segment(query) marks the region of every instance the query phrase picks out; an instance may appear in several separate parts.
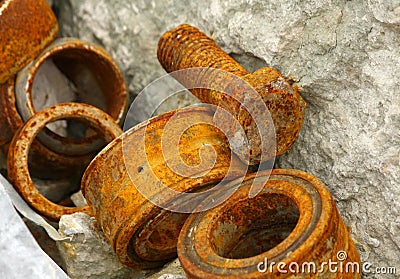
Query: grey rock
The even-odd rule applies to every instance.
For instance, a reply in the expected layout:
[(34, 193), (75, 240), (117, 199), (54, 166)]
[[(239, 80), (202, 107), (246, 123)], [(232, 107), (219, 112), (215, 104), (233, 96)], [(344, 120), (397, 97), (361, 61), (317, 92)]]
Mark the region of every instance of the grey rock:
[(182, 268), (178, 259), (175, 259), (175, 260), (165, 265), (162, 269), (162, 270), (146, 278), (151, 279), (185, 279), (187, 278)]
[(24, 223), (25, 223), (29, 230), (32, 234), (42, 250), (48, 255), (50, 256), (53, 261), (63, 269), (65, 269), (65, 265), (63, 260), (57, 247), (57, 242), (50, 238), (48, 234), (44, 228), (36, 224), (32, 221), (26, 218), (23, 218)]
[(69, 278), (57, 264), (41, 249), (13, 206), (12, 202), (7, 192), (6, 187), (13, 187), (5, 184), (9, 183), (0, 175), (0, 210), (1, 214), (0, 223), (0, 278), (5, 278), (9, 279), (20, 278), (34, 279), (35, 278), (58, 279), (65, 279)]
[(142, 271), (136, 271), (130, 268), (123, 266), (118, 260), (114, 252), (102, 233), (95, 228), (95, 219), (84, 213), (74, 213), (76, 214), (62, 216), (59, 225), (59, 233), (67, 237), (72, 237), (72, 241), (65, 241), (57, 243), (61, 256), (64, 260), (67, 273), (71, 278), (88, 279), (114, 278), (114, 279), (137, 278), (143, 278)]
[(79, 191), (71, 195), (71, 199), (75, 206), (79, 207), (80, 206), (86, 206), (87, 204), (86, 200), (81, 191)]
[[(50, 58), (41, 65), (36, 74), (32, 87), (32, 101), (37, 112), (43, 109), (60, 103), (71, 102), (76, 101), (76, 92), (71, 87), (71, 83), (63, 73), (58, 68)], [(59, 120), (54, 122), (53, 122), (46, 125), (47, 128), (59, 135), (65, 137), (67, 136), (67, 120)]]
[[(156, 58), (157, 41), (163, 32), (182, 23), (193, 24), (215, 38), (216, 43), (250, 68), (266, 65), (276, 68), (287, 77), (292, 75), (302, 89), (301, 93), (308, 104), (307, 116), (300, 136), (290, 152), (278, 159), (278, 166), (305, 170), (319, 177), (329, 188), (345, 221), (351, 228), (363, 261), (371, 262), (373, 267), (400, 267), (400, 74), (398, 70), (400, 63), (400, 3), (396, 0), (364, 0), (266, 1), (259, 0), (203, 1), (154, 0), (150, 1), (108, 0), (66, 0), (55, 3), (59, 11), (61, 31), (64, 36), (74, 36), (98, 43), (111, 53), (121, 67), (132, 95), (138, 94), (147, 84), (164, 74)], [(395, 278), (390, 275), (380, 275), (380, 278)], [(374, 278), (368, 275), (364, 278)]]

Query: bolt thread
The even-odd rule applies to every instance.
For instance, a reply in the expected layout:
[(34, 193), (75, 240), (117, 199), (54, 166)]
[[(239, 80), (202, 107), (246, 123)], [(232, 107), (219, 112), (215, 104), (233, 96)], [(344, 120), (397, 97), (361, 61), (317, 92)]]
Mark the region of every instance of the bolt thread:
[[(290, 148), (299, 134), (303, 121), (303, 114), (306, 106), (300, 95), (275, 69), (267, 68), (262, 68), (250, 74), (238, 63), (218, 46), (213, 40), (198, 29), (185, 23), (167, 32), (160, 38), (157, 55), (160, 63), (164, 69), (203, 102), (218, 106), (229, 112), (235, 120), (220, 111), (214, 115), (214, 119), (220, 129), (226, 131), (228, 138), (232, 139), (233, 152), (245, 162), (248, 154), (250, 164), (252, 165), (271, 158), (275, 155), (271, 153), (270, 148), (271, 144), (261, 144), (272, 140), (266, 139), (267, 131), (260, 135), (255, 120), (257, 116), (262, 117), (262, 109), (256, 110), (250, 113), (242, 104), (251, 99), (255, 101), (255, 96), (251, 97), (250, 91), (255, 90), (261, 98), (270, 113), (275, 129), (276, 151), (277, 155), (283, 154)], [(235, 122), (242, 127), (248, 141), (247, 145), (237, 136), (240, 131), (235, 128)], [(193, 72), (175, 72), (177, 71), (197, 67), (203, 67)], [(213, 71), (214, 68), (221, 71)]]
[[(228, 72), (238, 76), (244, 76), (250, 74), (244, 68), (218, 46), (212, 39), (195, 27), (185, 24), (183, 24), (165, 33), (159, 40), (157, 57), (160, 63), (168, 73), (180, 70), (197, 67), (212, 68)], [(203, 102), (218, 105), (221, 99), (221, 94), (204, 89), (193, 89), (190, 91)], [(196, 84), (200, 84), (209, 85), (216, 81), (209, 79), (210, 75), (205, 72), (197, 77), (198, 80)], [(181, 79), (180, 81), (184, 83)]]
[(206, 67), (219, 69), (241, 76), (249, 73), (238, 63), (220, 48), (212, 39), (195, 27), (185, 24), (183, 24), (165, 33), (160, 39), (158, 46), (158, 58), (161, 64), (167, 72), (175, 71), (193, 67)]

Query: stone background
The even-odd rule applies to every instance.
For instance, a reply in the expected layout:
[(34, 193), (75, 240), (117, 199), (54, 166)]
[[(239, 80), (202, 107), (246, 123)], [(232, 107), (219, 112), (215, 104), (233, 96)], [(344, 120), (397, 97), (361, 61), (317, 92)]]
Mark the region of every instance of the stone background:
[[(292, 76), (301, 88), (301, 94), (309, 105), (306, 120), (299, 138), (291, 151), (279, 159), (276, 165), (304, 170), (315, 175), (325, 182), (331, 191), (345, 221), (350, 227), (363, 261), (370, 261), (374, 267), (395, 266), (400, 273), (400, 35), (400, 4), (398, 0), (360, 0), (348, 1), (310, 0), (306, 1), (262, 0), (199, 1), (177, 0), (55, 0), (54, 5), (58, 14), (63, 36), (73, 36), (99, 44), (109, 51), (123, 70), (131, 95), (135, 96), (148, 84), (165, 73), (157, 61), (156, 54), (158, 39), (165, 31), (182, 23), (188, 23), (196, 26), (213, 37), (222, 48), (251, 70), (264, 66), (274, 67), (287, 77)], [(363, 278), (396, 278), (388, 275), (370, 276)]]

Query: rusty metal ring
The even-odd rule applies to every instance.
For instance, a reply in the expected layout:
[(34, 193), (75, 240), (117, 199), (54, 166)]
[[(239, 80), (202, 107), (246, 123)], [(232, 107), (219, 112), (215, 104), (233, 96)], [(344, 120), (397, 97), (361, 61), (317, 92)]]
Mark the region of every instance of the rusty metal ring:
[[(69, 178), (78, 173), (82, 173), (95, 155), (94, 153), (80, 156), (69, 156), (57, 153), (50, 150), (40, 143), (40, 142), (36, 140), (31, 144), (29, 159), (29, 165), (32, 176), (44, 179), (52, 179)], [(15, 77), (9, 78), (7, 82), (0, 86), (0, 129), (3, 133), (0, 133), (0, 146), (5, 155), (8, 153), (9, 145), (14, 135), (24, 124), (17, 110), (15, 102)]]
[(104, 140), (108, 142), (119, 136), (122, 132), (117, 123), (108, 115), (99, 109), (86, 104), (70, 103), (66, 103), (53, 106), (35, 114), (15, 135), (10, 145), (7, 163), (9, 179), (28, 204), (44, 216), (57, 221), (63, 214), (71, 214), (75, 212), (90, 212), (89, 207), (67, 207), (56, 204), (45, 198), (35, 187), (30, 176), (28, 165), (28, 159), (29, 149), (37, 133), (50, 122), (68, 118), (83, 121), (94, 128), (104, 136)]
[[(212, 123), (213, 111), (208, 108), (200, 107), (190, 107), (166, 113), (139, 124), (111, 143), (93, 160), (87, 169), (82, 180), (82, 191), (105, 235), (122, 263), (129, 266), (142, 269), (147, 269), (161, 266), (176, 256), (176, 244), (180, 230), (188, 214), (168, 211), (154, 204), (137, 189), (144, 186), (151, 192), (149, 196), (159, 198), (167, 203), (185, 205), (185, 203), (196, 203), (192, 200), (182, 200), (178, 197), (165, 195), (165, 191), (161, 190), (160, 184), (178, 192), (191, 192), (202, 191), (219, 183), (231, 169), (231, 180), (236, 178), (248, 168), (230, 151), (229, 144), (223, 133), (216, 128), (201, 122)], [(181, 135), (179, 143), (180, 152), (177, 157), (186, 159), (196, 165), (199, 158), (199, 149), (206, 145), (212, 146), (214, 150), (204, 150), (203, 156), (216, 155), (215, 165), (205, 175), (201, 169), (197, 174), (202, 175), (191, 177), (182, 176), (173, 171), (174, 167), (178, 164), (175, 158), (167, 162), (163, 156), (162, 145), (162, 135), (168, 122), (178, 111), (181, 121), (170, 129), (176, 135), (175, 131), (179, 131), (186, 121), (192, 121), (197, 124), (192, 126)], [(146, 139), (145, 147), (139, 145), (144, 130)], [(156, 174), (158, 182), (153, 184), (148, 178)], [(167, 137), (165, 142), (166, 146), (170, 146), (173, 140)], [(146, 156), (140, 155), (144, 149), (146, 150)]]
[[(77, 101), (95, 106), (108, 113), (118, 123), (122, 123), (127, 107), (127, 91), (121, 71), (111, 57), (105, 50), (94, 44), (71, 38), (59, 38), (49, 46), (33, 61), (18, 73), (15, 86), (16, 101), (17, 107), (23, 121), (26, 121), (36, 113), (41, 108), (35, 108), (33, 90), (37, 74), (42, 65), (47, 61), (52, 60), (57, 66), (75, 86), (77, 93)], [(82, 139), (65, 138), (46, 128), (38, 134), (38, 140), (48, 148), (58, 153), (72, 156), (83, 155), (99, 150), (103, 143), (97, 134), (89, 135)]]
[(32, 60), (49, 44), (58, 36), (58, 27), (57, 20), (47, 1), (43, 0), (32, 1), (30, 0), (5, 0), (0, 2), (0, 49), (2, 50), (0, 53), (0, 85), (6, 81)]
[[(319, 271), (324, 262), (332, 261), (343, 262), (344, 267), (347, 263), (357, 263), (361, 267), (359, 255), (350, 236), (349, 231), (339, 214), (332, 197), (321, 181), (309, 174), (296, 170), (278, 169), (272, 171), (268, 181), (259, 195), (250, 200), (248, 193), (252, 183), (258, 183), (253, 174), (249, 175), (241, 185), (234, 181), (225, 187), (238, 189), (225, 203), (211, 210), (190, 216), (183, 227), (177, 245), (179, 258), (188, 278), (290, 278), (300, 274), (294, 274), (288, 269), (291, 263), (296, 263), (301, 267), (303, 263), (313, 262)], [(326, 278), (360, 278), (360, 272), (333, 273), (327, 268), (320, 272), (307, 274), (308, 278), (316, 278), (323, 273)], [(276, 266), (281, 262), (285, 264), (286, 270), (281, 265), (280, 270)], [(343, 251), (347, 258), (338, 258)], [(292, 264), (293, 270), (297, 272), (296, 266)]]

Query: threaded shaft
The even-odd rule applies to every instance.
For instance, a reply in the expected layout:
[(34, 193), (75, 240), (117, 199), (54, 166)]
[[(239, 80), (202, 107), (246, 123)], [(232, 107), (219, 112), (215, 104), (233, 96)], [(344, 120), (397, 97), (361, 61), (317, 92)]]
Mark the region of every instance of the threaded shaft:
[[(183, 24), (167, 32), (160, 38), (158, 46), (158, 58), (160, 63), (167, 72), (172, 72), (185, 69), (200, 67), (216, 69), (231, 73), (237, 76), (244, 76), (249, 74), (244, 68), (220, 48), (212, 39), (195, 27), (185, 24)], [(203, 102), (212, 104), (219, 105), (222, 97), (220, 93), (216, 91), (212, 91), (208, 89), (191, 89), (191, 92)], [(200, 84), (207, 85), (208, 88), (212, 88), (212, 83), (216, 83), (215, 79), (211, 78), (209, 73), (205, 72), (196, 76), (190, 75), (190, 79), (189, 84)], [(185, 77), (181, 76), (178, 80), (185, 85)], [(220, 84), (218, 87), (224, 86)]]
[(241, 76), (248, 74), (248, 72), (238, 63), (226, 53), (210, 38), (198, 29), (185, 23), (165, 33), (160, 39), (158, 46), (158, 58), (161, 64), (167, 72), (171, 72), (188, 68), (197, 67), (206, 67), (219, 69)]
[[(271, 144), (264, 143), (277, 140), (276, 152), (279, 156), (289, 149), (298, 135), (303, 122), (303, 114), (306, 106), (300, 95), (291, 86), (279, 72), (270, 68), (262, 68), (251, 74), (225, 52), (210, 38), (198, 29), (185, 23), (167, 32), (160, 38), (157, 55), (160, 63), (167, 72), (174, 72), (172, 76), (188, 89), (203, 102), (216, 105), (231, 113), (243, 129), (249, 142), (250, 148), (245, 144), (241, 138), (236, 136), (238, 131), (235, 127), (232, 119), (217, 111), (214, 117), (215, 122), (219, 124), (219, 128), (224, 130), (233, 143), (233, 150), (244, 162), (248, 154), (250, 158), (250, 164), (255, 164), (269, 156)], [(269, 132), (264, 131), (260, 135), (254, 117), (265, 117), (257, 111), (249, 112), (242, 105), (249, 100), (256, 102), (258, 95), (267, 108), (272, 118), (275, 129), (276, 139), (264, 139)], [(176, 72), (180, 70), (203, 67), (194, 71)], [(259, 94), (255, 96), (250, 94), (254, 90)], [(262, 159), (262, 154), (269, 154)], [(267, 118), (261, 121), (268, 123)]]

